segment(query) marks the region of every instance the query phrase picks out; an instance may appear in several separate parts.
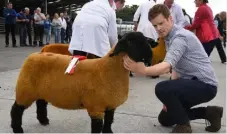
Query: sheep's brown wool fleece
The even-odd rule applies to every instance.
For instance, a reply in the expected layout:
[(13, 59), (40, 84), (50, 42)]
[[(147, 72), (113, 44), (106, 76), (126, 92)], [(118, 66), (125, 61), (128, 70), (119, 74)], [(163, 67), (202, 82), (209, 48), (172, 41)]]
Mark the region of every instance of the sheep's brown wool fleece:
[[(152, 65), (158, 64), (159, 62), (164, 60), (166, 53), (165, 43), (163, 38), (161, 38), (158, 40), (158, 44), (159, 43), (157, 47), (153, 48), (152, 47), (153, 54), (152, 61)], [(49, 44), (51, 45), (47, 45), (42, 48), (41, 52), (51, 52), (61, 54), (67, 55), (71, 55), (71, 53), (69, 53), (68, 48), (69, 45), (67, 44)]]
[(165, 43), (163, 38), (160, 38), (158, 41), (158, 46), (154, 48), (152, 48), (153, 53), (152, 64), (153, 65), (160, 63), (159, 62), (164, 60), (166, 53)]
[(27, 107), (29, 107), (32, 103), (38, 99), (43, 99), (55, 106), (60, 108), (67, 109), (75, 109), (86, 108), (90, 116), (93, 116), (103, 118), (104, 112), (106, 108), (112, 109), (117, 107), (122, 104), (126, 101), (128, 97), (129, 85), (129, 71), (126, 70), (123, 65), (123, 59), (124, 53), (119, 54), (118, 56), (111, 57), (107, 56), (114, 50), (112, 49), (105, 57), (97, 59), (89, 59), (81, 61), (77, 64), (73, 75), (64, 74), (66, 69), (68, 66), (72, 56), (50, 53), (34, 53), (29, 56), (25, 61), (20, 72), (17, 83), (16, 88), (16, 102), (20, 105)]
[(72, 55), (68, 50), (69, 44), (51, 44), (44, 46), (41, 50), (41, 52), (48, 52), (57, 53), (65, 55)]

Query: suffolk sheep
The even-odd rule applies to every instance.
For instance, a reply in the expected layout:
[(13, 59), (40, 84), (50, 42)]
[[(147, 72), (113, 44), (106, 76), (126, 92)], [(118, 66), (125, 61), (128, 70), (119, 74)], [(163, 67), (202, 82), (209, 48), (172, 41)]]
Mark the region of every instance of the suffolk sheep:
[(40, 124), (45, 125), (49, 125), (49, 120), (47, 116), (47, 103), (51, 104), (56, 107), (63, 109), (73, 110), (80, 109), (86, 109), (91, 120), (91, 133), (112, 133), (112, 128), (111, 128), (114, 118), (114, 113), (117, 107), (123, 104), (128, 99), (129, 85), (129, 71), (123, 67), (123, 56), (127, 55), (136, 62), (149, 62), (152, 58), (152, 54), (151, 45), (147, 39), (141, 32), (132, 32), (125, 35), (104, 57), (96, 59), (88, 59), (80, 61), (76, 66), (73, 74), (66, 74), (64, 73), (72, 58), (72, 56), (52, 53), (42, 52), (33, 53), (26, 58), (19, 74), (16, 86), (16, 99), (11, 109), (10, 115), (11, 117), (11, 126), (14, 133), (23, 133), (22, 122), (22, 117), (25, 110), (35, 102), (37, 107), (37, 118)]
[[(41, 52), (49, 52), (61, 54), (68, 55), (72, 55), (68, 50), (69, 44), (52, 44), (44, 46), (41, 50)], [(146, 38), (150, 45), (151, 44), (152, 44), (152, 48), (153, 50), (152, 51), (155, 56), (157, 56), (157, 58), (154, 58), (154, 56), (151, 57), (153, 57), (152, 60), (152, 64), (153, 62), (158, 63), (156, 62), (160, 60), (160, 57), (162, 60), (162, 57), (159, 56), (162, 55), (162, 51), (159, 51), (163, 49), (163, 44), (161, 44), (162, 46), (160, 47), (159, 48), (159, 43), (154, 41), (153, 39), (147, 38)], [(97, 58), (91, 54), (87, 56), (88, 59), (92, 59)], [(120, 39), (123, 37), (119, 35), (118, 34), (118, 39)], [(134, 76), (133, 75), (130, 71), (130, 77)], [(150, 63), (151, 65), (151, 62), (147, 63), (149, 64)], [(160, 54), (158, 53), (161, 52)], [(158, 48), (156, 49), (154, 48)]]

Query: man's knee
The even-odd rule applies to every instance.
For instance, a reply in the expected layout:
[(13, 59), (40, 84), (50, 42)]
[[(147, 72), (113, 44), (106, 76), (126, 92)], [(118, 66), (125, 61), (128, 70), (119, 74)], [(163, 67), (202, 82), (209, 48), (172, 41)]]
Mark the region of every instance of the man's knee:
[(159, 82), (155, 87), (155, 93), (158, 98), (159, 98), (164, 95), (164, 97), (167, 93), (168, 89), (166, 89), (166, 81), (161, 81), (163, 82)]
[(159, 115), (158, 118), (159, 123), (163, 126), (168, 126), (166, 127), (170, 126), (173, 126), (174, 124), (167, 112), (166, 112), (162, 110)]

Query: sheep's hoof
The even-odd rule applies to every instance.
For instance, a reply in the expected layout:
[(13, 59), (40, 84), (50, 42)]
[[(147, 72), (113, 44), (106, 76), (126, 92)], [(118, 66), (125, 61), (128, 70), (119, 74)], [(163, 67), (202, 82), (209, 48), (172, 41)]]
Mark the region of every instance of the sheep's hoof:
[(104, 128), (102, 132), (103, 133), (112, 133), (114, 132), (110, 129), (106, 129)]
[(40, 124), (44, 126), (49, 125), (49, 119), (47, 118), (45, 119), (39, 120)]
[(13, 128), (13, 133), (24, 133), (22, 127), (17, 127), (19, 128)]
[(133, 75), (130, 71), (130, 77), (133, 77)]

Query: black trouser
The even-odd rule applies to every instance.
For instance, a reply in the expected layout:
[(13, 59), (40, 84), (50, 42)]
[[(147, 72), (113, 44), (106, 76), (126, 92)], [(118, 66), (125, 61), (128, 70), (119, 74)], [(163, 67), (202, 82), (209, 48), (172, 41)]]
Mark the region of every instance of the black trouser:
[(102, 57), (96, 56), (96, 55), (85, 52), (76, 50), (73, 50), (73, 55), (75, 55), (86, 56), (88, 60), (89, 59), (93, 59), (100, 58)]
[(35, 24), (35, 30), (36, 28), (35, 32), (34, 41), (34, 45), (37, 45), (37, 40), (39, 35), (39, 45), (42, 46), (43, 44), (44, 30), (44, 25), (41, 25)]
[(206, 108), (205, 107), (195, 108), (191, 108), (194, 106), (198, 105), (202, 103), (208, 102), (213, 99), (216, 95), (217, 91), (216, 87), (205, 83), (195, 79), (196, 80), (182, 79), (178, 79), (176, 80), (170, 80), (161, 82), (156, 85), (155, 89), (155, 93), (157, 97), (167, 108), (167, 112), (161, 111), (159, 118), (162, 116), (160, 122), (162, 124), (174, 125), (177, 124), (185, 124), (189, 122), (189, 120), (202, 119), (204, 119)]
[(213, 50), (214, 46), (216, 46), (218, 52), (221, 60), (221, 62), (226, 62), (226, 55), (222, 46), (221, 40), (218, 38), (216, 39), (211, 41), (207, 43), (203, 43), (203, 46), (208, 56), (210, 56), (210, 55)]
[(24, 24), (18, 24), (19, 32), (20, 42), (20, 46), (22, 46), (26, 45), (27, 33), (26, 25)]
[(29, 42), (29, 45), (32, 45), (32, 36), (31, 32), (32, 32), (31, 24), (28, 24), (26, 25), (28, 38)]
[(223, 39), (223, 46), (226, 47), (226, 34), (224, 34)]
[(15, 30), (16, 24), (5, 24), (5, 33), (6, 31), (5, 40), (6, 46), (10, 45), (9, 44), (9, 34), (11, 31), (12, 41), (13, 46), (17, 46), (16, 45)]

